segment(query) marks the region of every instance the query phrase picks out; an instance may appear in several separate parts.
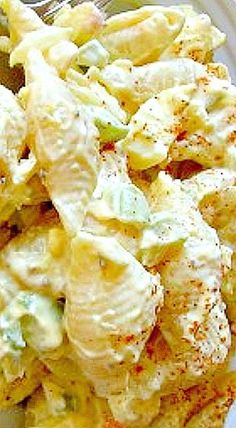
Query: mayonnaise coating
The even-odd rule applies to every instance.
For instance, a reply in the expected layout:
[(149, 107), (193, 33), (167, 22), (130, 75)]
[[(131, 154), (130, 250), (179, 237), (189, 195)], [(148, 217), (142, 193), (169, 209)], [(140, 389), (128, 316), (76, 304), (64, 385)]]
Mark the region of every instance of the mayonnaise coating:
[(25, 113), (21, 107), (19, 102), (12, 92), (0, 84), (0, 146), (1, 150), (0, 159), (0, 165), (1, 173), (11, 178), (13, 182), (17, 182), (17, 170), (20, 169), (20, 160), (26, 145), (27, 125)]
[(227, 168), (213, 168), (200, 172), (189, 179), (184, 180), (181, 185), (181, 188), (190, 195), (193, 200), (198, 204), (202, 202), (204, 198), (206, 198), (211, 195), (215, 193), (219, 193), (228, 187), (234, 185), (236, 180), (236, 172)]
[(76, 100), (68, 87), (45, 62), (37, 51), (31, 51), (26, 69), (29, 91), (27, 113), (31, 129), (35, 136), (34, 149), (45, 177), (45, 184), (65, 227), (70, 234), (76, 234), (82, 224), (89, 200), (95, 187), (98, 169), (98, 132), (95, 126), (82, 107), (77, 104)]
[(180, 86), (162, 91), (156, 96), (150, 99), (140, 107), (136, 114), (132, 118), (130, 124), (130, 130), (127, 136), (122, 142), (124, 150), (128, 157), (129, 165), (136, 170), (144, 170), (156, 165), (160, 164), (167, 159), (169, 150), (171, 146), (174, 142), (176, 137), (175, 130), (178, 126), (179, 116), (183, 115), (184, 111), (192, 98), (195, 90), (195, 85)]
[(102, 155), (101, 166), (100, 172), (98, 176), (97, 184), (89, 204), (83, 227), (87, 231), (99, 236), (115, 237), (120, 244), (128, 251), (135, 256), (137, 255), (141, 236), (144, 228), (149, 222), (149, 218), (150, 212), (148, 203), (142, 191), (136, 186), (131, 181), (127, 171), (126, 164), (121, 154), (110, 151), (104, 151)]
[(110, 393), (121, 391), (126, 387), (128, 378), (128, 368), (138, 360), (148, 338), (155, 323), (157, 310), (161, 307), (163, 298), (159, 275), (152, 275), (145, 270), (140, 263), (117, 242), (114, 238), (100, 237), (81, 231), (72, 242), (72, 257), (66, 293), (66, 299), (65, 318), (67, 334), (77, 353), (80, 365), (89, 379), (93, 382), (98, 395), (107, 397)]
[(140, 65), (157, 60), (162, 52), (171, 44), (182, 28), (184, 21), (184, 17), (182, 12), (171, 7), (167, 8), (160, 6), (145, 6), (134, 11), (131, 11), (113, 16), (106, 21), (106, 25), (99, 38), (104, 47), (109, 51), (112, 59), (123, 58), (132, 60), (134, 65)]
[(194, 60), (204, 64), (210, 62), (212, 58), (214, 50), (218, 48), (224, 44), (226, 40), (226, 35), (213, 25), (210, 17), (206, 14), (197, 14), (192, 7), (193, 6), (188, 7), (180, 5), (180, 7), (176, 7), (177, 10), (181, 10), (185, 16), (185, 22), (181, 32), (161, 56), (161, 59), (167, 60), (171, 58), (181, 57), (186, 58), (191, 58)]
[[(112, 94), (119, 99), (122, 106), (132, 114), (136, 112), (139, 107), (150, 98), (162, 91), (172, 87), (194, 83), (199, 78), (207, 75), (208, 72), (213, 73), (220, 73), (216, 67), (209, 70), (201, 64), (189, 58), (174, 58), (169, 60), (152, 62), (138, 67), (133, 65), (132, 61), (125, 59), (118, 59), (105, 67), (101, 71), (97, 73), (98, 79), (101, 83), (105, 85)], [(227, 79), (227, 72), (225, 75), (221, 64), (213, 64), (222, 70), (222, 78)]]
[(27, 148), (26, 140), (28, 129), (27, 119), (25, 112), (21, 106), (18, 98), (8, 89), (0, 84), (0, 173), (1, 177), (0, 190), (0, 223), (7, 221), (16, 208), (21, 206), (27, 202), (30, 192), (28, 182), (37, 170), (37, 161), (33, 154), (29, 153), (28, 157), (24, 159), (24, 153)]
[(103, 14), (96, 6), (93, 2), (87, 1), (72, 8), (69, 4), (66, 5), (60, 9), (54, 18), (54, 25), (59, 27), (72, 28), (71, 40), (78, 45), (82, 45), (95, 37), (100, 33), (103, 28), (105, 23)]
[[(198, 341), (202, 341), (203, 335), (198, 335), (199, 328), (207, 322), (207, 317), (211, 315), (212, 310), (221, 304), (220, 288), (222, 279), (221, 272), (221, 256), (220, 243), (216, 232), (204, 222), (199, 212), (192, 203), (191, 199), (182, 192), (178, 182), (172, 182), (161, 172), (157, 181), (153, 183), (150, 194), (152, 210), (160, 211), (165, 208), (175, 211), (182, 220), (188, 233), (188, 237), (180, 249), (175, 252), (171, 257), (166, 257), (160, 264), (158, 269), (161, 274), (166, 293), (165, 308), (162, 312), (161, 319), (161, 329), (172, 349), (177, 345), (181, 347), (179, 340), (181, 338), (183, 350), (190, 346), (198, 350)], [(227, 336), (224, 353), (222, 353), (221, 344), (217, 345), (219, 359), (226, 357), (229, 340)], [(209, 349), (209, 356), (215, 364), (214, 349)]]
[[(179, 181), (173, 181), (162, 172), (151, 187), (149, 198), (153, 211), (172, 210), (181, 219), (188, 233), (188, 237), (178, 246), (165, 253), (163, 259), (156, 268), (160, 273), (165, 292), (165, 303), (159, 315), (158, 326), (160, 330), (147, 344), (135, 369), (130, 372), (128, 388), (119, 395), (111, 395), (109, 402), (113, 413), (119, 421), (135, 428), (142, 421), (143, 426), (147, 426), (159, 412), (158, 407), (153, 408), (152, 404), (157, 402), (159, 397), (177, 389), (181, 386), (193, 385), (198, 377), (216, 368), (225, 361), (231, 344), (231, 335), (220, 290), (222, 279), (221, 267), (222, 257), (219, 240), (215, 231), (204, 222), (198, 210), (189, 196), (182, 192)], [(149, 410), (142, 414), (142, 401)]]
[(44, 226), (32, 227), (9, 242), (1, 253), (1, 259), (10, 272), (19, 282), (23, 287), (37, 292), (41, 291), (49, 295), (54, 295), (54, 297), (60, 297), (64, 295), (66, 284), (66, 269), (67, 257), (66, 250), (68, 242), (65, 232), (60, 226), (48, 225), (42, 225)]
[(199, 80), (195, 93), (184, 113), (180, 127), (177, 132), (179, 133), (170, 151), (170, 157), (175, 160), (191, 159), (199, 163), (205, 167), (223, 167), (230, 168), (235, 170), (235, 156), (234, 151), (236, 124), (236, 87), (229, 82), (210, 77), (208, 78)]
[(123, 143), (130, 164), (133, 169), (142, 170), (161, 164), (165, 165), (170, 160), (179, 161), (192, 160), (207, 168), (214, 167), (226, 167), (235, 170), (235, 147), (236, 123), (235, 119), (236, 103), (236, 88), (227, 81), (210, 76), (198, 78), (195, 84), (180, 86), (163, 91), (143, 104), (131, 120), (129, 132)]

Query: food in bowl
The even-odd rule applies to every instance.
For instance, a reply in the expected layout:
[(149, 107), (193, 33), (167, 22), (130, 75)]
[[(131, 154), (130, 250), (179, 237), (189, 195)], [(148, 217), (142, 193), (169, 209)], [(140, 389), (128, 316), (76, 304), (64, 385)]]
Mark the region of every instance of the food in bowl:
[(47, 25), (30, 9), (18, 0), (1, 0), (1, 6), (7, 18), (8, 33), (0, 36), (0, 48), (9, 54), (9, 65), (24, 67), (25, 83), (16, 95), (4, 86), (0, 87), (1, 130), (0, 259), (0, 345), (1, 373), (0, 406), (5, 409), (20, 403), (25, 407), (27, 428), (74, 427), (127, 428), (131, 427), (178, 428), (222, 427), (227, 413), (236, 395), (236, 375), (230, 369), (230, 360), (235, 351), (236, 315), (235, 311), (236, 239), (235, 231), (236, 181), (236, 88), (232, 85), (226, 65), (214, 62), (214, 51), (226, 41), (225, 35), (214, 26), (209, 16), (195, 12), (191, 6), (147, 6), (106, 19), (93, 3), (84, 3), (73, 8), (67, 5), (58, 12), (52, 25)]

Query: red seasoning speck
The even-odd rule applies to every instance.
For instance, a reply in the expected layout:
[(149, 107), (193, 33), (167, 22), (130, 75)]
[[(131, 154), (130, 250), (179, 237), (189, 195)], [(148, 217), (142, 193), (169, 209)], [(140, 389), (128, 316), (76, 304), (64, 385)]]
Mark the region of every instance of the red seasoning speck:
[(139, 374), (142, 372), (143, 372), (144, 369), (143, 366), (139, 365), (137, 365), (134, 370), (135, 370), (136, 373)]
[(177, 142), (181, 141), (185, 139), (187, 135), (187, 131), (185, 130), (183, 131), (177, 135), (176, 140)]
[(107, 151), (115, 151), (115, 143), (113, 142), (108, 142), (103, 145), (101, 150), (102, 152)]
[(135, 337), (133, 334), (125, 337), (125, 342), (128, 343), (132, 342), (135, 338)]
[(108, 420), (107, 420), (105, 424), (105, 428), (125, 428), (124, 425), (123, 425), (116, 421), (110, 419)]

